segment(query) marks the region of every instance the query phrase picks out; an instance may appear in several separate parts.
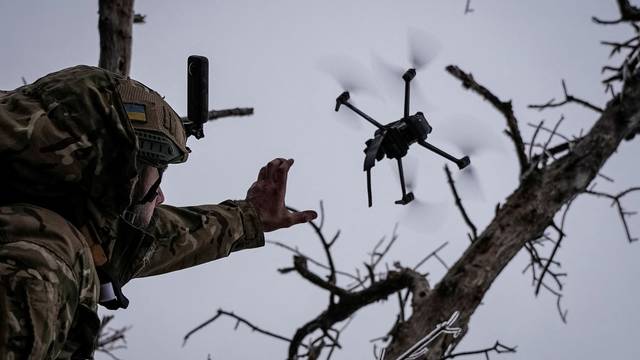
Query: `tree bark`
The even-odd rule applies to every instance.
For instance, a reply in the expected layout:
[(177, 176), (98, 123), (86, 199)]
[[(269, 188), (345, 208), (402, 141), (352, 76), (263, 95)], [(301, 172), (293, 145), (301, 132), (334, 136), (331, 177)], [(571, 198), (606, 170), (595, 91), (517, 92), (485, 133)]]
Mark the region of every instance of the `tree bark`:
[(134, 14), (133, 7), (134, 0), (99, 0), (99, 21), (98, 25), (100, 36), (100, 48), (99, 67), (106, 69), (113, 72), (128, 76), (130, 68), (131, 58), (132, 34), (132, 30)]
[(427, 296), (419, 301), (410, 318), (399, 326), (386, 352), (385, 359), (394, 359), (428, 333), (439, 323), (446, 320), (456, 311), (461, 312), (457, 325), (463, 328), (463, 334), (454, 340), (450, 337), (443, 337), (432, 343), (424, 359), (441, 359), (450, 344), (456, 345), (467, 332), (469, 320), (493, 282), (504, 268), (524, 246), (526, 242), (541, 236), (544, 230), (552, 223), (554, 216), (564, 205), (583, 192), (598, 173), (606, 161), (616, 150), (623, 139), (632, 137), (640, 125), (640, 76), (637, 72), (626, 81), (622, 94), (610, 101), (601, 116), (587, 134), (577, 143), (572, 151), (543, 169), (535, 169), (525, 174), (518, 188), (509, 196), (492, 221)]

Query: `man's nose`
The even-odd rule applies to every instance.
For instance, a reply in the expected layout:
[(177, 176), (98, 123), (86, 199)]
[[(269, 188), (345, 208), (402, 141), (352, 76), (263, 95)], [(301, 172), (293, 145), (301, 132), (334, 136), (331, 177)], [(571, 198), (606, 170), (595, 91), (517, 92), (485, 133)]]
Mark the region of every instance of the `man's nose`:
[(156, 205), (162, 204), (164, 201), (165, 200), (163, 192), (161, 188), (158, 188), (158, 190), (156, 198)]

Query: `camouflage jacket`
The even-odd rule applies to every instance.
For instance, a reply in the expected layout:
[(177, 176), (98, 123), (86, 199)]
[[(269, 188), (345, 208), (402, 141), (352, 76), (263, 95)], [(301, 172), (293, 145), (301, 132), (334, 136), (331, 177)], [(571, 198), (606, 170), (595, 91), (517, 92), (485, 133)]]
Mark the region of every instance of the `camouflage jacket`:
[(117, 76), (95, 68), (80, 66), (48, 75), (34, 83), (9, 92), (0, 92), (0, 162), (4, 170), (0, 182), (0, 359), (84, 359), (92, 357), (100, 322), (97, 313), (99, 283), (92, 248), (97, 243), (105, 252), (122, 285), (132, 278), (160, 274), (196, 265), (229, 255), (233, 251), (261, 246), (265, 243), (261, 223), (253, 207), (245, 201), (226, 201), (218, 205), (206, 205), (181, 208), (165, 205), (156, 208), (152, 225), (136, 237), (136, 242), (128, 241), (120, 216), (128, 206), (137, 177), (135, 162), (137, 142), (115, 89)]

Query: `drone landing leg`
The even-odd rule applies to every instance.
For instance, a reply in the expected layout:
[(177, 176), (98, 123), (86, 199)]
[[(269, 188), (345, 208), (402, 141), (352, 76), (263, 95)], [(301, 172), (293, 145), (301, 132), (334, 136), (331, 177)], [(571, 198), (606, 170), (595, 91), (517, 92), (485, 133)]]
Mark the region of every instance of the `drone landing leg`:
[(367, 183), (368, 201), (368, 207), (372, 207), (372, 198), (371, 179), (371, 174), (370, 169), (366, 171), (367, 179)]
[(400, 183), (401, 181), (402, 198), (399, 200), (395, 201), (396, 204), (400, 204), (405, 205), (412, 201), (414, 198), (414, 196), (412, 192), (406, 193), (406, 189), (403, 171), (402, 162), (401, 158), (397, 158), (398, 167), (399, 171)]
[(453, 162), (457, 165), (459, 169), (463, 169), (470, 164), (469, 156), (465, 156), (459, 159), (458, 159), (438, 148), (430, 144), (423, 140), (419, 140), (418, 143), (429, 150), (434, 152), (438, 154)]

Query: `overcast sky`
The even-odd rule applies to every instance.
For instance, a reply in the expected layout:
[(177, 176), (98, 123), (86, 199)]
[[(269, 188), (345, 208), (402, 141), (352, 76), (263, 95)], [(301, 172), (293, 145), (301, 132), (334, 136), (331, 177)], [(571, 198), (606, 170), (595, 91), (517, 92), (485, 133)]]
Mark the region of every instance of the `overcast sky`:
[[(458, 154), (467, 142), (487, 143), (488, 150), (471, 158), (481, 186), (460, 188), (471, 217), (481, 229), (491, 220), (496, 202), (502, 202), (517, 185), (517, 161), (505, 136), (501, 135), (505, 120), (477, 95), (464, 91), (458, 82), (443, 70), (446, 65), (457, 64), (503, 99), (512, 99), (526, 140), (534, 130), (526, 124), (544, 119), (548, 125), (565, 115), (560, 131), (570, 136), (590, 127), (598, 117), (593, 112), (574, 106), (542, 113), (527, 109), (525, 105), (562, 97), (560, 79), (566, 79), (570, 92), (603, 107), (606, 101), (599, 68), (611, 62), (600, 40), (623, 40), (632, 35), (627, 27), (598, 27), (589, 20), (593, 15), (616, 18), (615, 0), (472, 1), (473, 13), (464, 15), (465, 0), (445, 1), (300, 0), (174, 1), (137, 1), (135, 11), (146, 15), (147, 24), (134, 26), (131, 76), (160, 92), (179, 113), (186, 113), (185, 61), (191, 53), (209, 57), (211, 78), (210, 104), (215, 108), (255, 106), (255, 116), (222, 120), (206, 127), (206, 139), (188, 144), (194, 150), (188, 163), (170, 168), (163, 185), (168, 204), (191, 205), (243, 198), (261, 166), (276, 156), (296, 158), (289, 177), (287, 202), (293, 207), (317, 209), (320, 199), (325, 201), (327, 233), (343, 230), (334, 250), (337, 267), (350, 272), (362, 264), (371, 248), (399, 222), (399, 239), (386, 260), (411, 265), (444, 242), (449, 244), (440, 254), (451, 265), (467, 247), (466, 228), (455, 208), (442, 171), (443, 160), (420, 148), (412, 149), (417, 180), (415, 194), (435, 210), (424, 214), (393, 204), (400, 192), (391, 163), (377, 163), (373, 173), (374, 208), (367, 208), (362, 148), (374, 129), (365, 123), (359, 128), (344, 123), (354, 120), (333, 111), (334, 99), (343, 89), (326, 70), (328, 64), (341, 64), (362, 79), (367, 91), (353, 94), (354, 101), (382, 123), (401, 117), (401, 86), (392, 90), (372, 61), (375, 55), (401, 67), (407, 67), (407, 33), (413, 27), (429, 34), (439, 56), (415, 78), (423, 92), (411, 111), (424, 110), (434, 128), (430, 140)], [(496, 280), (470, 323), (470, 331), (457, 350), (472, 350), (493, 345), (496, 340), (518, 348), (518, 353), (491, 357), (497, 359), (640, 359), (638, 296), (640, 292), (640, 242), (629, 245), (614, 208), (606, 200), (579, 198), (567, 217), (566, 239), (558, 256), (568, 274), (561, 305), (568, 310), (568, 324), (561, 323), (554, 297), (544, 292), (536, 299), (529, 274), (521, 273), (529, 258), (522, 251)], [(127, 335), (129, 348), (116, 354), (123, 359), (206, 359), (285, 358), (288, 344), (254, 333), (225, 317), (194, 335), (184, 349), (180, 344), (186, 332), (214, 314), (218, 308), (236, 312), (262, 327), (287, 336), (324, 309), (328, 297), (293, 273), (281, 276), (275, 269), (291, 264), (291, 254), (269, 244), (263, 248), (233, 254), (229, 258), (171, 274), (133, 281), (124, 289), (131, 302), (130, 308), (116, 312), (116, 326), (133, 325)], [(25, 78), (30, 82), (50, 72), (78, 64), (98, 64), (97, 1), (22, 1), (0, 1), (0, 33), (3, 37), (0, 61), (0, 89), (14, 89)], [(397, 309), (396, 299), (361, 310), (340, 338), (343, 348), (334, 359), (372, 359), (372, 339), (385, 334), (392, 325)], [(602, 171), (617, 182), (597, 180), (602, 190), (617, 191), (640, 183), (637, 165), (640, 143), (624, 143)], [(282, 241), (322, 260), (321, 245), (307, 225), (267, 234), (268, 239)], [(424, 268), (435, 282), (445, 271), (437, 262), (428, 262)], [(625, 198), (628, 209), (640, 211), (640, 194)], [(632, 231), (640, 237), (640, 218), (631, 219)], [(456, 132), (466, 130), (462, 143)]]

